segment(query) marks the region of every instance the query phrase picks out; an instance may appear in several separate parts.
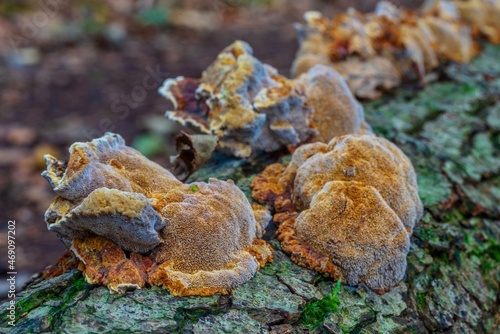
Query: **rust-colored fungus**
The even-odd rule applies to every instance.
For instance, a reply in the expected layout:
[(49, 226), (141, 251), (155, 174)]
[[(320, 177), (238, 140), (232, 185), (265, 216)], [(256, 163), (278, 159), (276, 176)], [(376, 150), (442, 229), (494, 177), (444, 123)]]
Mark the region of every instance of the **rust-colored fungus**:
[(330, 67), (323, 65), (316, 65), (303, 75), (296, 79), (304, 85), (308, 103), (313, 107), (314, 113), (312, 118), (318, 134), (308, 141), (313, 142), (329, 142), (333, 137), (348, 134), (352, 134), (371, 133), (371, 129), (367, 124), (364, 118), (364, 111), (362, 105), (355, 99), (345, 81), (340, 74)]
[(82, 263), (82, 267), (87, 281), (92, 284), (107, 285), (111, 292), (122, 293), (144, 287), (147, 279), (146, 271), (153, 264), (150, 260), (135, 253), (131, 254), (130, 259), (126, 257), (125, 253), (117, 245), (105, 238), (101, 237), (89, 237), (85, 239), (73, 239), (71, 250)]
[(272, 205), (276, 211), (274, 220), (278, 227), (277, 236), (284, 250), (291, 254), (292, 261), (353, 285), (363, 282), (376, 291), (382, 292), (397, 284), (403, 277), (406, 267), (406, 258), (409, 248), (409, 237), (416, 222), (421, 218), (423, 207), (418, 195), (416, 176), (410, 161), (396, 146), (385, 139), (369, 135), (348, 135), (333, 138), (329, 144), (317, 143), (303, 145), (294, 152), (292, 159), (286, 168), (279, 164), (270, 165), (252, 182), (253, 197), (260, 202)]
[(386, 139), (379, 137), (364, 135), (358, 136), (349, 135), (334, 138), (328, 145), (321, 146), (317, 143), (311, 144), (317, 152), (305, 159), (312, 150), (305, 145), (299, 148), (290, 165), (283, 173), (284, 181), (293, 179), (293, 200), (299, 209), (309, 208), (313, 197), (330, 181), (356, 181), (375, 188), (396, 213), (406, 227), (411, 230), (419, 219), (423, 209), (417, 191), (416, 175), (411, 162), (398, 147)]
[[(152, 284), (166, 286), (174, 295), (187, 295), (192, 294), (203, 295), (217, 292), (226, 293), (251, 278), (260, 266), (249, 250), (257, 247), (253, 243), (256, 238), (257, 226), (253, 210), (245, 196), (231, 181), (225, 182), (210, 178), (209, 183), (195, 182), (196, 190), (192, 192), (191, 185), (184, 185), (164, 194), (154, 194), (152, 198), (153, 206), (170, 223), (161, 232), (163, 243), (151, 253), (156, 263), (161, 263), (151, 276)], [(264, 245), (257, 250), (267, 261), (271, 260), (272, 250)]]
[[(76, 143), (70, 149), (70, 156), (68, 164), (46, 155), (47, 169), (43, 174), (58, 195), (46, 213), (46, 220), (49, 230), (56, 231), (66, 245), (81, 262), (80, 267), (89, 283), (107, 285), (111, 291), (121, 293), (148, 285), (161, 285), (175, 295), (208, 295), (219, 292), (227, 293), (252, 277), (259, 268), (272, 260), (273, 249), (260, 238), (270, 216), (263, 207), (252, 207), (244, 195), (233, 183), (212, 179), (207, 183), (182, 184), (173, 175), (126, 145), (119, 135), (107, 134), (88, 143)], [(257, 223), (253, 210), (259, 218)]]
[(54, 264), (48, 266), (44, 269), (41, 276), (45, 279), (56, 277), (71, 269), (77, 268), (80, 263), (72, 254), (69, 250), (66, 250)]
[(460, 19), (470, 25), (474, 31), (478, 31), (488, 39), (492, 43), (500, 43), (500, 1), (470, 0), (466, 1), (453, 1), (453, 5), (456, 6)]
[[(308, 119), (312, 109), (306, 103), (306, 98), (301, 85), (278, 74), (276, 69), (261, 62), (252, 55), (253, 51), (246, 42), (236, 41), (221, 52), (216, 59), (204, 72), (200, 80), (180, 77), (175, 79), (167, 79), (159, 92), (174, 103), (175, 110), (166, 112), (166, 117), (184, 124), (196, 125), (203, 132), (218, 135), (220, 148), (232, 155), (240, 157), (247, 157), (255, 150), (274, 151), (286, 145), (297, 145), (316, 133)], [(190, 90), (185, 89), (189, 82)]]
[(371, 131), (364, 124), (363, 108), (353, 97), (342, 77), (332, 69), (321, 67), (314, 68), (295, 80), (290, 80), (279, 74), (275, 68), (261, 62), (252, 55), (252, 50), (246, 42), (236, 41), (221, 52), (216, 59), (204, 72), (200, 80), (181, 77), (166, 80), (159, 92), (172, 102), (175, 110), (167, 111), (166, 116), (185, 125), (190, 124), (196, 126), (200, 131), (218, 136), (220, 149), (229, 154), (239, 157), (247, 157), (256, 151), (272, 152), (287, 146), (295, 147), (306, 141), (327, 141), (338, 135)]
[(423, 83), (425, 74), (445, 61), (468, 62), (479, 52), (479, 46), (473, 39), (479, 33), (495, 43), (500, 42), (500, 26), (498, 22), (500, 7), (498, 3), (484, 0), (473, 0), (469, 1), (428, 1), (425, 8), (419, 11), (403, 10), (388, 2), (380, 2), (373, 13), (363, 14), (351, 8), (346, 13), (341, 13), (329, 20), (318, 12), (306, 12), (304, 16), (306, 23), (302, 25), (298, 24), (300, 47), (291, 70), (297, 76), (306, 72), (316, 64), (328, 65), (336, 69), (346, 80), (355, 95), (362, 98), (373, 99), (380, 95), (380, 90), (386, 90), (397, 87), (403, 79), (418, 79)]

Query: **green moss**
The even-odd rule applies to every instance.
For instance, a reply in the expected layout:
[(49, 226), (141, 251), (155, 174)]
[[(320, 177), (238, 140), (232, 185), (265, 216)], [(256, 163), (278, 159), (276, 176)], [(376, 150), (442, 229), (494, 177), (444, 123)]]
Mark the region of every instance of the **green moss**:
[(300, 322), (306, 327), (310, 329), (316, 328), (321, 325), (325, 318), (328, 312), (333, 312), (337, 310), (341, 302), (341, 300), (336, 296), (340, 288), (341, 281), (339, 279), (335, 286), (330, 294), (327, 294), (320, 300), (307, 303), (302, 310)]
[[(488, 256), (489, 257), (483, 257), (481, 260), (481, 269), (484, 274), (488, 274), (490, 273), (497, 268), (498, 268), (499, 262), (499, 260), (492, 259), (492, 258)], [(497, 252), (499, 251), (497, 248)]]
[(16, 321), (17, 321), (23, 316), (28, 313), (28, 312), (41, 304), (42, 304), (44, 297), (48, 297), (47, 299), (49, 300), (54, 299), (53, 296), (39, 296), (41, 297), (28, 298), (19, 300), (16, 305)]
[(441, 255), (435, 258), (435, 259), (439, 260), (440, 264), (450, 265), (451, 263), (447, 253), (442, 253)]
[(483, 273), (488, 273), (498, 267), (500, 263), (500, 245), (495, 241), (490, 239), (482, 243), (484, 248), (477, 247), (473, 248), (472, 253), (481, 259), (481, 268), (483, 271)]
[(321, 282), (325, 280), (325, 276), (321, 274), (317, 274), (319, 275), (316, 275), (314, 279), (313, 284), (316, 285)]
[(455, 222), (462, 221), (464, 218), (463, 214), (457, 209), (454, 209), (441, 215), (441, 217), (440, 217), (443, 222)]
[(500, 262), (500, 247), (498, 244), (488, 248), (487, 253), (494, 261), (499, 262)]
[[(74, 299), (76, 292), (82, 290), (84, 285), (88, 285), (85, 281), (80, 272), (76, 271), (72, 273), (65, 274), (63, 280), (62, 276), (48, 280), (36, 285), (32, 288), (32, 292), (28, 294), (20, 293), (16, 301), (16, 305), (15, 320), (16, 322), (30, 312), (44, 304), (52, 302), (58, 302), (62, 301), (63, 305)], [(51, 288), (44, 288), (45, 285)], [(51, 280), (54, 284), (50, 285)], [(2, 316), (6, 315), (2, 312)]]
[(457, 236), (457, 231), (448, 224), (438, 223), (431, 224), (427, 224), (417, 225), (414, 231), (414, 235), (419, 239), (425, 243), (431, 249), (435, 251), (445, 251), (449, 249), (450, 245), (452, 245), (454, 241)]
[(190, 189), (192, 192), (196, 192), (198, 189), (196, 185), (192, 185)]
[(427, 292), (422, 292), (417, 294), (417, 302), (418, 300), (417, 308), (420, 310), (424, 310), (425, 304), (425, 298), (427, 294)]
[(81, 299), (87, 296), (90, 289), (91, 285), (87, 283), (84, 277), (80, 275), (62, 294), (58, 296), (62, 302), (59, 307), (53, 309), (53, 311), (48, 314), (47, 322), (50, 323), (50, 328), (53, 329), (58, 328), (60, 323), (60, 316), (65, 310), (69, 306)]
[(419, 239), (423, 241), (429, 241), (435, 238), (435, 231), (434, 229), (430, 227), (428, 228), (422, 227), (418, 227), (414, 232), (415, 236)]
[(469, 259), (478, 265), (479, 272), (487, 284), (494, 289), (498, 289), (498, 282), (500, 279), (500, 241), (499, 237), (500, 233), (500, 229), (495, 221), (491, 221), (478, 218), (470, 221), (466, 228), (462, 228), (463, 240), (463, 249), (460, 255), (462, 262), (468, 263)]
[(209, 311), (211, 310), (203, 308), (195, 309), (187, 309), (183, 307), (179, 307), (176, 311), (173, 319), (177, 322), (179, 331), (175, 332), (180, 334), (180, 330), (184, 328), (189, 322), (197, 323), (199, 319), (210, 314), (220, 314), (222, 310), (215, 310)]

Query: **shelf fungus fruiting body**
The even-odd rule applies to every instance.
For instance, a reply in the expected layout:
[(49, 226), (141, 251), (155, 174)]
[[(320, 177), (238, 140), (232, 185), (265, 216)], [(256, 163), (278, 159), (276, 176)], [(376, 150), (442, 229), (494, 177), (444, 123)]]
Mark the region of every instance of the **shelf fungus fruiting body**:
[(184, 185), (169, 172), (126, 145), (120, 136), (108, 133), (103, 137), (88, 143), (76, 143), (70, 147), (70, 160), (66, 163), (46, 155), (47, 169), (43, 174), (58, 195), (47, 211), (45, 218), (49, 229), (56, 232), (64, 243), (81, 262), (80, 267), (89, 283), (107, 285), (111, 291), (121, 293), (150, 285), (164, 286), (174, 295), (211, 295), (215, 293), (228, 293), (237, 286), (250, 279), (260, 267), (272, 260), (273, 249), (261, 239), (266, 224), (265, 217), (270, 217), (260, 205), (252, 207), (244, 195), (232, 182), (210, 179), (208, 183), (198, 182)]
[(212, 179), (207, 183), (196, 182), (196, 190), (189, 185), (184, 185), (165, 194), (153, 194), (152, 203), (156, 210), (169, 222), (174, 222), (160, 232), (163, 243), (152, 252), (152, 257), (159, 266), (151, 273), (151, 284), (168, 287), (174, 294), (185, 295), (190, 294), (205, 295), (219, 292), (224, 293), (250, 279), (260, 266), (268, 262), (272, 255), (272, 251), (264, 241), (257, 239), (257, 224), (253, 210), (245, 196), (231, 181), (227, 182)]
[(370, 135), (347, 135), (334, 138), (328, 144), (318, 143), (303, 145), (294, 152), (292, 159), (286, 168), (279, 164), (270, 165), (253, 182), (253, 195), (256, 200), (272, 205), (277, 210), (273, 220), (278, 224), (277, 236), (283, 248), (295, 262), (353, 285), (363, 282), (376, 291), (382, 292), (397, 284), (404, 276), (412, 229), (423, 213), (422, 203), (419, 199), (415, 173), (410, 161), (395, 145), (385, 139)]
[(295, 147), (307, 141), (311, 141), (330, 139), (334, 136), (371, 130), (363, 124), (363, 108), (353, 97), (343, 79), (332, 68), (320, 67), (314, 69), (295, 80), (290, 80), (279, 74), (275, 68), (263, 63), (253, 56), (253, 51), (247, 43), (238, 40), (224, 49), (217, 58), (203, 73), (200, 79), (180, 77), (166, 80), (159, 92), (173, 103), (174, 109), (166, 112), (166, 117), (184, 125), (189, 124), (195, 126), (202, 132), (215, 135), (219, 138), (219, 149), (231, 155), (245, 158), (258, 151), (272, 152), (285, 147)]
[(360, 13), (352, 8), (329, 19), (318, 12), (305, 12), (305, 24), (297, 24), (300, 47), (292, 67), (292, 73), (296, 76), (306, 72), (316, 64), (328, 65), (334, 68), (345, 78), (354, 94), (359, 98), (371, 99), (379, 97), (382, 92), (398, 86), (405, 79), (425, 81), (425, 74), (447, 61), (468, 62), (479, 52), (478, 35), (482, 35), (494, 43), (500, 42), (500, 27), (499, 23), (500, 7), (498, 1), (479, 0), (459, 1), (437, 1), (426, 1), (426, 6), (420, 11), (403, 10), (386, 1), (379, 2), (373, 13)]
[(200, 80), (180, 77), (166, 80), (159, 92), (172, 101), (177, 110), (167, 112), (166, 116), (173, 120), (194, 125), (204, 132), (218, 135), (220, 148), (229, 154), (240, 157), (248, 157), (255, 150), (274, 151), (285, 145), (297, 145), (316, 133), (308, 120), (312, 109), (306, 103), (306, 98), (302, 86), (279, 75), (274, 68), (261, 62), (252, 55), (253, 51), (246, 42), (236, 41), (221, 52), (216, 59), (204, 72)]

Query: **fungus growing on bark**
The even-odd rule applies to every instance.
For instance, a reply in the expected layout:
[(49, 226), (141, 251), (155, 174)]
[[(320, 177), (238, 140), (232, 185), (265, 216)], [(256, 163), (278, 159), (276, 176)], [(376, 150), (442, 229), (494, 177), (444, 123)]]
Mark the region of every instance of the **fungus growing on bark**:
[(251, 254), (254, 252), (263, 258), (262, 265), (271, 260), (273, 251), (267, 244), (256, 242), (257, 224), (252, 208), (245, 196), (231, 181), (225, 182), (210, 178), (208, 183), (196, 182), (197, 190), (192, 192), (189, 185), (184, 185), (164, 194), (154, 194), (152, 198), (153, 206), (170, 223), (161, 232), (163, 243), (153, 251), (152, 256), (156, 263), (162, 263), (151, 273), (150, 280), (152, 284), (165, 286), (175, 295), (210, 295), (217, 292), (226, 293), (251, 278), (262, 264)]
[(273, 151), (287, 145), (297, 145), (316, 133), (309, 121), (309, 115), (313, 109), (307, 105), (303, 86), (278, 74), (276, 69), (261, 62), (253, 56), (251, 47), (246, 42), (236, 41), (221, 52), (216, 59), (204, 72), (199, 80), (181, 77), (166, 80), (159, 92), (174, 104), (175, 110), (165, 113), (168, 118), (179, 122), (196, 126), (203, 132), (217, 135), (219, 139), (219, 147), (229, 154), (240, 157), (248, 157), (254, 150)]
[(316, 65), (303, 75), (296, 80), (304, 84), (308, 104), (313, 107), (314, 111), (312, 119), (318, 133), (309, 142), (329, 142), (333, 137), (348, 134), (354, 134), (371, 133), (371, 130), (364, 118), (364, 111), (362, 106), (354, 97), (350, 91), (348, 86), (340, 74), (330, 67), (323, 65)]
[(479, 31), (492, 43), (500, 43), (500, 20), (498, 19), (500, 16), (500, 3), (497, 1), (473, 0), (466, 1), (452, 1), (458, 12), (460, 19), (462, 20), (472, 27), (473, 30)]
[[(46, 155), (47, 169), (43, 175), (53, 187), (58, 196), (49, 208), (45, 217), (49, 230), (55, 231), (71, 251), (82, 263), (80, 267), (89, 283), (107, 285), (111, 291), (121, 293), (148, 285), (164, 285), (173, 295), (210, 295), (218, 292), (227, 293), (252, 277), (259, 268), (272, 260), (273, 249), (261, 239), (265, 225), (266, 213), (262, 207), (252, 207), (244, 195), (230, 179), (228, 182), (210, 179), (208, 183), (198, 182), (184, 185), (170, 173), (126, 145), (120, 136), (108, 133), (103, 137), (88, 143), (77, 143), (71, 146), (69, 162), (65, 163)], [(254, 209), (259, 221), (255, 218)]]
[(419, 198), (415, 172), (410, 161), (396, 146), (385, 139), (369, 135), (348, 135), (333, 138), (329, 144), (317, 143), (303, 145), (294, 152), (292, 159), (286, 168), (279, 164), (270, 165), (252, 182), (253, 197), (260, 202), (272, 205), (276, 211), (274, 219), (278, 226), (277, 236), (284, 250), (291, 255), (292, 261), (353, 285), (363, 282), (376, 291), (382, 292), (397, 284), (403, 277), (406, 267), (406, 258), (409, 248), (409, 237), (415, 224), (422, 217), (423, 207)]
[(71, 250), (82, 263), (81, 268), (83, 270), (86, 280), (91, 284), (106, 285), (113, 292), (118, 293), (122, 293), (144, 287), (147, 279), (147, 269), (153, 264), (150, 260), (136, 253), (131, 253), (129, 260), (121, 248), (107, 239), (102, 237), (95, 236), (82, 239), (73, 239)]
[(416, 181), (416, 176), (411, 162), (397, 146), (384, 138), (366, 135), (358, 136), (349, 135), (334, 138), (328, 145), (312, 144), (315, 153), (308, 157), (311, 151), (307, 144), (299, 148), (290, 165), (284, 172), (284, 179), (289, 180), (293, 179), (293, 200), (299, 209), (308, 209), (313, 198), (328, 181), (356, 181), (375, 188), (403, 222), (404, 226), (411, 230), (420, 218), (423, 208), (418, 195), (418, 187)]
[(332, 181), (327, 183), (313, 198), (309, 208), (300, 213), (295, 222), (296, 235), (300, 243), (322, 254), (327, 255), (333, 264), (339, 268), (342, 276), (341, 280), (351, 285), (356, 285), (363, 281), (372, 289), (385, 290), (395, 285), (403, 278), (406, 267), (406, 256), (409, 250), (409, 235), (400, 219), (383, 198), (378, 190), (361, 182), (349, 181)]
[(499, 7), (485, 1), (441, 1), (427, 2), (427, 7), (420, 11), (407, 11), (396, 8), (393, 4), (383, 1), (379, 3), (373, 13), (363, 14), (351, 8), (346, 12), (338, 14), (330, 20), (317, 12), (305, 12), (305, 25), (297, 24), (300, 46), (291, 71), (296, 77), (316, 64), (328, 65), (334, 68), (345, 78), (354, 94), (362, 98), (373, 99), (380, 95), (379, 90), (388, 90), (397, 86), (405, 79), (418, 79), (423, 83), (425, 74), (444, 61), (468, 62), (479, 52), (479, 46), (473, 39), (475, 31), (480, 31), (492, 41), (498, 40), (499, 25), (493, 18), (499, 11)]
[(252, 50), (246, 42), (238, 41), (225, 48), (205, 71), (199, 80), (181, 77), (166, 80), (159, 92), (172, 102), (175, 110), (168, 111), (165, 116), (184, 125), (189, 124), (196, 126), (200, 131), (218, 136), (220, 149), (229, 154), (239, 157), (248, 157), (255, 151), (275, 151), (287, 146), (296, 146), (307, 141), (327, 141), (338, 135), (370, 131), (364, 122), (363, 108), (354, 98), (342, 78), (332, 69), (324, 67), (316, 67), (295, 80), (290, 80), (282, 76), (272, 67), (262, 63), (252, 55)]
[(91, 235), (99, 235), (107, 238), (119, 245), (124, 250), (136, 252), (147, 252), (161, 242), (157, 232), (167, 224), (152, 208), (146, 196), (152, 193), (160, 193), (182, 185), (171, 173), (145, 158), (136, 150), (126, 146), (124, 140), (119, 135), (109, 134), (88, 143), (75, 143), (70, 148), (70, 156), (68, 162), (59, 161), (50, 155), (46, 156), (47, 168), (42, 174), (49, 182), (58, 196), (46, 212), (45, 217), (49, 229), (57, 232), (65, 244), (70, 247), (69, 241), (75, 238), (84, 238)]

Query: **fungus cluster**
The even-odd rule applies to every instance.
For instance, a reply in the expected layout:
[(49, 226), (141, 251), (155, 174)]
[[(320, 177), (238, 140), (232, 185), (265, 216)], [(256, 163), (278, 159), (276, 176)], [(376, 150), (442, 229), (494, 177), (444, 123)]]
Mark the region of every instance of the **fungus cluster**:
[(294, 262), (353, 285), (363, 282), (376, 291), (382, 292), (397, 284), (403, 278), (406, 268), (406, 256), (409, 250), (409, 238), (416, 223), (421, 217), (424, 209), (419, 198), (415, 172), (409, 159), (393, 144), (385, 139), (370, 135), (345, 135), (333, 139), (327, 144), (318, 142), (301, 146), (294, 153), (291, 161), (286, 168), (280, 164), (274, 164), (267, 167), (262, 174), (255, 178), (252, 185), (254, 198), (275, 208), (274, 220), (278, 227), (277, 236), (284, 251), (290, 254)]
[(472, 37), (481, 34), (494, 42), (499, 42), (498, 6), (478, 0), (465, 1), (435, 1), (419, 12), (404, 11), (382, 1), (373, 14), (362, 14), (352, 9), (329, 20), (316, 12), (305, 13), (306, 25), (298, 27), (301, 46), (293, 66), (297, 78), (287, 79), (274, 68), (257, 60), (247, 42), (237, 41), (225, 48), (199, 79), (179, 77), (165, 81), (159, 92), (173, 103), (173, 109), (165, 113), (169, 119), (198, 128), (204, 135), (182, 135), (177, 139), (178, 156), (174, 157), (174, 170), (184, 179), (207, 160), (215, 147), (233, 156), (246, 158), (261, 151), (270, 152), (286, 147), (295, 150), (289, 164), (271, 164), (252, 181), (252, 197), (276, 211), (273, 217), (264, 206), (250, 204), (233, 182), (210, 179), (208, 183), (198, 182), (184, 184), (169, 172), (126, 145), (121, 137), (110, 133), (91, 142), (72, 144), (67, 163), (46, 155), (47, 169), (43, 174), (58, 196), (46, 212), (45, 219), (49, 229), (55, 232), (79, 261), (78, 265), (90, 283), (108, 286), (111, 291), (120, 293), (147, 286), (161, 286), (178, 296), (224, 294), (250, 279), (259, 268), (272, 261), (273, 249), (261, 238), (270, 218), (278, 225), (277, 237), (282, 247), (296, 263), (352, 285), (363, 283), (380, 294), (396, 285), (404, 276), (411, 235), (423, 212), (413, 166), (401, 150), (388, 140), (375, 136), (365, 119), (363, 108), (354, 96), (373, 98), (379, 95), (379, 89), (391, 89), (407, 78), (422, 78), (443, 60), (468, 61), (479, 51)]
[(359, 97), (370, 99), (378, 97), (381, 90), (387, 90), (398, 86), (403, 79), (417, 79), (424, 80), (424, 75), (444, 61), (468, 62), (479, 52), (479, 45), (472, 39), (480, 34), (495, 43), (500, 42), (500, 25), (498, 20), (500, 9), (498, 2), (483, 0), (457, 1), (436, 1), (427, 1), (427, 4), (421, 11), (412, 11), (399, 9), (389, 2), (380, 2), (373, 13), (363, 14), (351, 8), (346, 13), (341, 13), (329, 20), (318, 12), (306, 12), (304, 16), (306, 23), (302, 25), (298, 24), (300, 47), (292, 68), (293, 75), (299, 75), (308, 71), (314, 65), (321, 64), (333, 67), (345, 78), (354, 94)]
[(252, 153), (260, 151), (271, 152), (286, 147), (294, 147), (306, 141), (329, 140), (335, 136), (351, 133), (366, 133), (372, 131), (364, 122), (363, 108), (354, 98), (345, 82), (336, 71), (324, 66), (315, 67), (297, 79), (290, 80), (279, 74), (275, 68), (261, 62), (253, 56), (251, 47), (245, 42), (237, 41), (224, 49), (217, 58), (203, 73), (200, 79), (180, 77), (166, 80), (159, 92), (172, 102), (175, 110), (166, 112), (166, 117), (184, 125), (189, 124), (194, 126), (204, 133), (216, 135), (219, 139), (219, 148), (226, 153), (238, 157), (249, 157)]
[(266, 222), (264, 208), (257, 206), (252, 207), (244, 195), (232, 182), (210, 179), (208, 183), (198, 182), (183, 184), (170, 173), (125, 144), (119, 135), (109, 133), (88, 143), (76, 143), (71, 146), (68, 162), (60, 161), (51, 156), (46, 156), (47, 168), (43, 175), (49, 182), (58, 196), (47, 210), (45, 217), (49, 230), (55, 231), (63, 242), (80, 261), (80, 267), (89, 283), (107, 285), (111, 291), (120, 293), (149, 285), (158, 285), (166, 288), (174, 295), (210, 295), (216, 293), (226, 293), (251, 278), (260, 267), (272, 260), (273, 249), (261, 239)]

